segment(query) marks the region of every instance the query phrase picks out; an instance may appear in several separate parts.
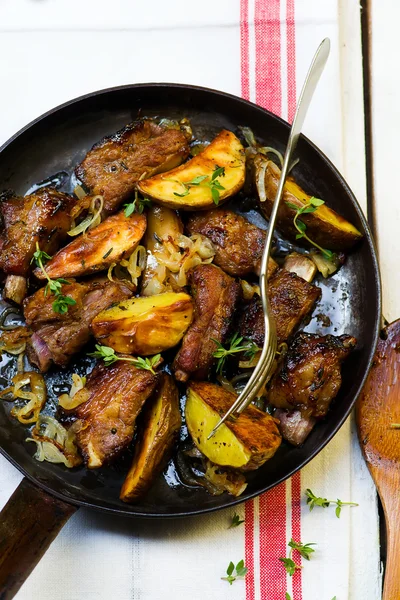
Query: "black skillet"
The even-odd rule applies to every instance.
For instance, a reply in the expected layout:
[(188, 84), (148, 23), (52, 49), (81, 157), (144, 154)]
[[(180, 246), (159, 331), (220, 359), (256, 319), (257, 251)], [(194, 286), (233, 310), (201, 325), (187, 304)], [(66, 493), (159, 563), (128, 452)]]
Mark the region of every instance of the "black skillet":
[[(325, 281), (318, 282), (323, 291), (323, 297), (306, 329), (323, 333), (350, 333), (358, 339), (357, 349), (344, 365), (342, 387), (325, 420), (320, 422), (300, 449), (283, 444), (273, 459), (251, 475), (246, 492), (238, 499), (226, 495), (212, 496), (202, 489), (187, 487), (180, 483), (171, 463), (147, 495), (136, 505), (126, 505), (119, 500), (119, 490), (127, 467), (125, 463), (95, 472), (81, 468), (69, 470), (59, 465), (37, 462), (33, 457), (34, 448), (24, 442), (28, 432), (9, 413), (6, 403), (0, 404), (0, 452), (24, 474), (25, 478), (1, 514), (0, 527), (0, 599), (12, 598), (68, 518), (80, 505), (128, 517), (172, 517), (194, 515), (233, 505), (260, 494), (294, 474), (322, 449), (345, 421), (362, 387), (373, 357), (379, 331), (381, 315), (379, 270), (370, 231), (358, 204), (347, 184), (332, 164), (309, 140), (301, 137), (297, 151), (300, 161), (293, 174), (306, 190), (322, 198), (363, 232), (364, 238), (337, 274)], [(210, 139), (224, 127), (236, 132), (239, 125), (248, 125), (265, 144), (284, 151), (290, 127), (283, 120), (253, 104), (228, 94), (199, 87), (170, 84), (138, 84), (95, 92), (64, 104), (32, 122), (13, 137), (0, 150), (0, 190), (10, 188), (23, 195), (35, 184), (59, 172), (65, 172), (62, 189), (70, 191), (75, 183), (70, 177), (74, 167), (95, 142), (135, 119), (140, 113), (147, 116), (188, 117), (198, 138)], [(79, 361), (69, 369), (52, 374), (48, 382), (51, 403), (79, 366)], [(5, 385), (12, 373), (12, 366), (4, 361), (0, 365), (0, 385)], [(247, 216), (255, 221), (258, 215), (250, 211)]]

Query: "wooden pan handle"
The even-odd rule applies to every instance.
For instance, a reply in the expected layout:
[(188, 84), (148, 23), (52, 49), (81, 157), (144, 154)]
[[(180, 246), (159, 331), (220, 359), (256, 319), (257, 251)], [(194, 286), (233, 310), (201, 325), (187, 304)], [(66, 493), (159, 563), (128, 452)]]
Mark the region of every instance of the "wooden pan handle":
[(12, 599), (44, 554), (63, 526), (78, 508), (54, 497), (30, 483), (27, 479), (23, 479), (21, 483), (11, 497), (0, 514), (0, 600), (8, 600)]

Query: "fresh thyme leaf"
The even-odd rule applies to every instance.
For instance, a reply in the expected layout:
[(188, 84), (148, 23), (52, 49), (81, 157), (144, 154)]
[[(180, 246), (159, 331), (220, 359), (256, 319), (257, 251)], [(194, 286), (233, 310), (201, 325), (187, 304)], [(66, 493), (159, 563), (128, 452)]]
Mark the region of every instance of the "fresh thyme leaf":
[(148, 198), (139, 198), (137, 191), (135, 193), (135, 198), (133, 202), (124, 205), (125, 208), (124, 213), (125, 217), (130, 217), (135, 211), (139, 214), (143, 213), (145, 207), (151, 207), (152, 201)]
[(174, 192), (174, 196), (180, 197), (184, 197), (188, 195), (189, 195), (190, 190), (188, 189), (186, 190), (185, 191), (185, 192), (181, 194)]
[(336, 518), (340, 518), (341, 511), (343, 506), (347, 505), (352, 506), (358, 506), (358, 504), (354, 502), (344, 502), (339, 499), (335, 500), (328, 500), (325, 498), (315, 496), (311, 490), (307, 489), (305, 493), (307, 498), (306, 502), (309, 506), (311, 511), (316, 506), (320, 506), (326, 508), (330, 506), (330, 504), (336, 504), (337, 508), (335, 510)]
[(215, 187), (211, 187), (211, 193), (212, 199), (215, 205), (218, 206), (219, 204), (220, 199), (220, 195), (218, 189)]
[(291, 548), (298, 551), (302, 557), (306, 559), (306, 560), (310, 560), (310, 555), (316, 551), (310, 547), (315, 545), (317, 544), (311, 543), (303, 544), (299, 542), (295, 542), (292, 537), (288, 545)]
[(201, 175), (194, 178), (194, 179), (186, 183), (187, 186), (197, 186), (205, 180), (209, 177), (206, 175)]
[(296, 564), (291, 558), (286, 558), (282, 557), (278, 559), (283, 563), (283, 564), (287, 573), (290, 575), (288, 576), (293, 576), (296, 570), (301, 569), (302, 567)]
[(96, 350), (92, 353), (88, 353), (88, 356), (103, 359), (106, 366), (109, 366), (117, 361), (121, 361), (132, 362), (136, 368), (147, 370), (155, 374), (154, 368), (159, 362), (161, 358), (161, 354), (158, 354), (152, 357), (148, 357), (144, 358), (140, 357), (123, 357), (117, 356), (114, 349), (110, 347), (97, 344), (95, 346)]
[(40, 249), (38, 242), (36, 242), (36, 250), (33, 255), (31, 260), (30, 263), (31, 264), (35, 261), (37, 266), (42, 269), (42, 264), (43, 260), (49, 260), (53, 257), (44, 251)]
[(286, 205), (290, 208), (296, 211), (300, 210), (298, 206), (294, 204), (289, 202), (285, 202)]
[(390, 429), (400, 429), (400, 423), (391, 423), (390, 425)]
[(303, 221), (299, 220), (297, 220), (297, 229), (303, 234), (306, 230), (306, 225)]
[(287, 591), (285, 595), (285, 600), (292, 600), (292, 599), (289, 593)]
[(68, 307), (76, 304), (76, 301), (72, 298), (68, 296), (65, 296), (61, 294), (58, 294), (55, 300), (52, 305), (53, 311), (60, 314), (66, 314), (68, 311)]
[(320, 250), (323, 255), (328, 259), (332, 259), (335, 254), (331, 251), (323, 248), (315, 242), (305, 233), (307, 228), (306, 224), (303, 221), (299, 220), (299, 216), (303, 214), (307, 214), (315, 212), (319, 206), (320, 206), (326, 203), (324, 201), (315, 197), (311, 197), (301, 208), (292, 203), (286, 202), (287, 206), (296, 212), (293, 219), (293, 224), (298, 232), (296, 235), (296, 240), (304, 238), (313, 246)]
[(124, 206), (125, 208), (124, 213), (125, 217), (128, 217), (132, 215), (135, 211), (135, 203), (136, 201), (131, 202), (133, 203), (125, 204)]
[(309, 203), (313, 206), (318, 207), (326, 203), (321, 199), (319, 199), (313, 196), (313, 197), (310, 198)]
[(225, 167), (219, 167), (217, 164), (212, 174), (211, 179), (212, 182), (216, 180), (215, 179), (221, 176), (225, 176)]
[(229, 527), (229, 528), (233, 528), (236, 527), (245, 522), (245, 520), (244, 519), (240, 519), (240, 516), (235, 512), (232, 518), (232, 521)]
[[(217, 348), (213, 354), (215, 358), (219, 359), (217, 363), (217, 373), (221, 373), (223, 367), (228, 356), (237, 353), (244, 352), (246, 357), (251, 360), (259, 349), (259, 347), (253, 342), (242, 337), (236, 332), (229, 341), (229, 348), (225, 348), (218, 340), (212, 339), (216, 344)], [(243, 344), (241, 343), (245, 340)]]
[(235, 580), (239, 578), (244, 578), (249, 570), (244, 566), (244, 560), (242, 560), (237, 563), (236, 568), (232, 561), (230, 562), (226, 571), (228, 577), (222, 577), (221, 579), (229, 582), (231, 586)]

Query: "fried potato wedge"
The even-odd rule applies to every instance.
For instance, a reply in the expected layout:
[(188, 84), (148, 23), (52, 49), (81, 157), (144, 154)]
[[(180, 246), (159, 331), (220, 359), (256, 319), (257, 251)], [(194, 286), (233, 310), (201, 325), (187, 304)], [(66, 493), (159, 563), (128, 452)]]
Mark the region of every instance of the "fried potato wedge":
[[(175, 169), (138, 182), (137, 186), (141, 193), (170, 208), (189, 210), (209, 209), (215, 206), (212, 193), (213, 181), (218, 185), (217, 199), (220, 204), (239, 191), (244, 184), (245, 176), (245, 156), (243, 147), (238, 138), (231, 132), (223, 129), (212, 142), (200, 153), (186, 163)], [(224, 167), (224, 174), (213, 179), (213, 174), (217, 167)]]
[(125, 502), (133, 502), (140, 498), (150, 487), (156, 475), (160, 472), (169, 456), (181, 426), (181, 416), (179, 408), (179, 396), (177, 388), (171, 376), (164, 373), (160, 384), (155, 394), (145, 406), (142, 425), (142, 434), (137, 443), (131, 467), (123, 484), (119, 498)]
[(236, 399), (235, 395), (221, 387), (214, 384), (203, 382), (191, 382), (189, 386), (185, 413), (188, 430), (197, 448), (213, 463), (245, 471), (257, 469), (275, 454), (281, 443), (281, 437), (274, 418), (253, 406), (249, 406), (235, 421), (227, 421), (221, 425), (213, 437), (209, 441), (207, 437), (220, 419), (230, 407)]
[[(362, 234), (349, 221), (324, 204), (311, 213), (301, 215), (301, 220), (307, 225), (307, 235), (315, 242), (324, 248), (334, 251), (347, 251), (362, 238)], [(292, 178), (288, 178), (284, 187), (283, 199), (278, 210), (277, 228), (285, 235), (294, 241), (298, 232), (295, 227), (293, 221), (297, 211), (288, 206), (287, 202), (301, 209), (313, 197), (306, 193)], [(260, 207), (265, 216), (269, 219), (271, 212), (279, 181), (281, 171), (272, 161), (268, 160), (262, 155), (258, 155), (255, 159), (256, 177), (258, 192), (261, 197), (259, 180), (265, 168), (265, 201), (260, 201)]]
[(91, 328), (97, 340), (111, 347), (118, 352), (142, 355), (142, 356), (153, 355), (173, 347), (180, 341), (192, 321), (193, 315), (193, 304), (190, 296), (185, 293), (166, 292), (158, 295), (134, 298), (120, 303), (105, 310), (98, 314), (92, 322)]
[[(130, 217), (126, 217), (123, 211), (106, 219), (96, 227), (79, 236), (62, 249), (46, 264), (45, 269), (50, 278), (76, 277), (91, 274), (108, 268), (112, 263), (116, 263), (128, 256), (133, 252), (139, 243), (146, 229), (146, 214), (133, 213)], [(35, 276), (40, 279), (45, 279), (45, 275), (38, 267), (34, 272)]]

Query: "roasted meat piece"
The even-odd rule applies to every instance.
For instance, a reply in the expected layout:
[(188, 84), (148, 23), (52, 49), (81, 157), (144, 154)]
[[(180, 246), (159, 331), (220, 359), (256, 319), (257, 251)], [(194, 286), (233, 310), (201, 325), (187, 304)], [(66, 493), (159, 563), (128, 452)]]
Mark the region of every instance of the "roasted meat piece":
[(0, 252), (0, 269), (8, 275), (5, 286), (5, 297), (19, 303), (26, 293), (26, 279), (30, 270), (30, 264), (38, 242), (40, 249), (51, 255), (65, 239), (70, 228), (72, 220), (70, 213), (76, 201), (73, 197), (49, 187), (45, 187), (28, 196), (22, 197), (8, 197), (1, 202), (0, 209), (4, 224), (3, 243)]
[(98, 364), (88, 377), (85, 387), (74, 396), (74, 402), (83, 401), (76, 409), (68, 412), (77, 418), (73, 426), (76, 436), (76, 441), (83, 455), (85, 462), (89, 468), (97, 468), (112, 460), (117, 456), (129, 445), (133, 438), (136, 419), (146, 401), (153, 392), (158, 380), (158, 375), (154, 375), (150, 371), (138, 369), (130, 362), (119, 361), (109, 366)]
[(105, 137), (90, 150), (82, 162), (76, 167), (75, 172), (77, 176), (92, 193), (102, 195), (104, 199), (104, 213), (109, 214), (115, 211), (126, 198), (134, 191), (135, 185), (140, 178), (147, 177), (174, 168), (187, 158), (189, 151), (187, 139), (182, 131), (174, 129), (167, 129), (149, 120), (140, 120), (127, 126), (113, 135)]
[[(270, 280), (268, 286), (268, 294), (272, 313), (275, 319), (277, 331), (278, 344), (288, 340), (292, 334), (312, 308), (321, 295), (321, 289), (285, 269), (280, 269)], [(248, 338), (255, 342), (258, 346), (262, 347), (264, 340), (264, 319), (262, 306), (260, 298), (256, 296), (245, 306), (239, 324), (239, 331), (241, 336)]]
[(338, 337), (330, 335), (322, 336), (302, 332), (298, 334), (292, 343), (285, 357), (280, 371), (273, 376), (268, 396), (269, 401), (273, 406), (283, 409), (299, 409), (309, 417), (320, 418), (326, 416), (331, 400), (336, 397), (341, 385), (341, 365), (356, 345), (356, 339), (348, 335), (343, 335)]
[[(145, 214), (134, 213), (127, 218), (123, 211), (106, 219), (96, 227), (81, 235), (76, 238), (58, 252), (45, 266), (46, 273), (52, 278), (76, 277), (94, 273), (106, 269), (113, 263), (117, 263), (122, 259), (130, 255), (138, 245), (146, 229), (146, 218)], [(37, 268), (34, 272), (35, 276), (40, 279), (46, 279), (45, 275), (41, 269)]]
[(293, 445), (298, 446), (304, 443), (309, 434), (312, 430), (316, 422), (316, 418), (302, 414), (301, 410), (291, 410), (277, 409), (274, 414), (274, 417), (278, 419), (280, 423), (279, 427), (284, 439)]
[[(217, 209), (202, 213), (195, 214), (189, 218), (186, 227), (190, 235), (198, 233), (206, 236), (213, 242), (216, 252), (214, 259), (214, 263), (219, 266), (227, 273), (234, 276), (242, 276), (252, 273), (259, 274), (260, 265), (265, 241), (265, 232), (251, 223), (243, 217), (230, 210), (222, 209)], [(278, 267), (277, 263), (270, 257), (268, 271), (268, 278)]]
[(43, 287), (31, 296), (25, 299), (23, 309), (26, 323), (34, 333), (28, 345), (27, 352), (30, 363), (37, 365), (42, 372), (48, 371), (52, 363), (61, 366), (67, 365), (73, 355), (79, 351), (90, 339), (90, 324), (95, 316), (113, 303), (129, 298), (133, 294), (133, 289), (125, 283), (110, 282), (107, 278), (106, 280), (96, 280), (79, 283), (74, 282), (62, 285), (62, 293), (69, 296), (75, 300), (77, 304), (70, 306), (67, 314), (60, 314), (53, 311), (54, 295), (50, 294), (45, 295)]
[(187, 381), (191, 376), (197, 379), (205, 379), (212, 364), (216, 345), (214, 340), (224, 343), (230, 330), (231, 322), (239, 303), (241, 292), (240, 284), (213, 264), (203, 264), (192, 269), (189, 273), (189, 281), (195, 305), (193, 322), (184, 336), (181, 348), (176, 357), (173, 364), (176, 379), (180, 381)]

